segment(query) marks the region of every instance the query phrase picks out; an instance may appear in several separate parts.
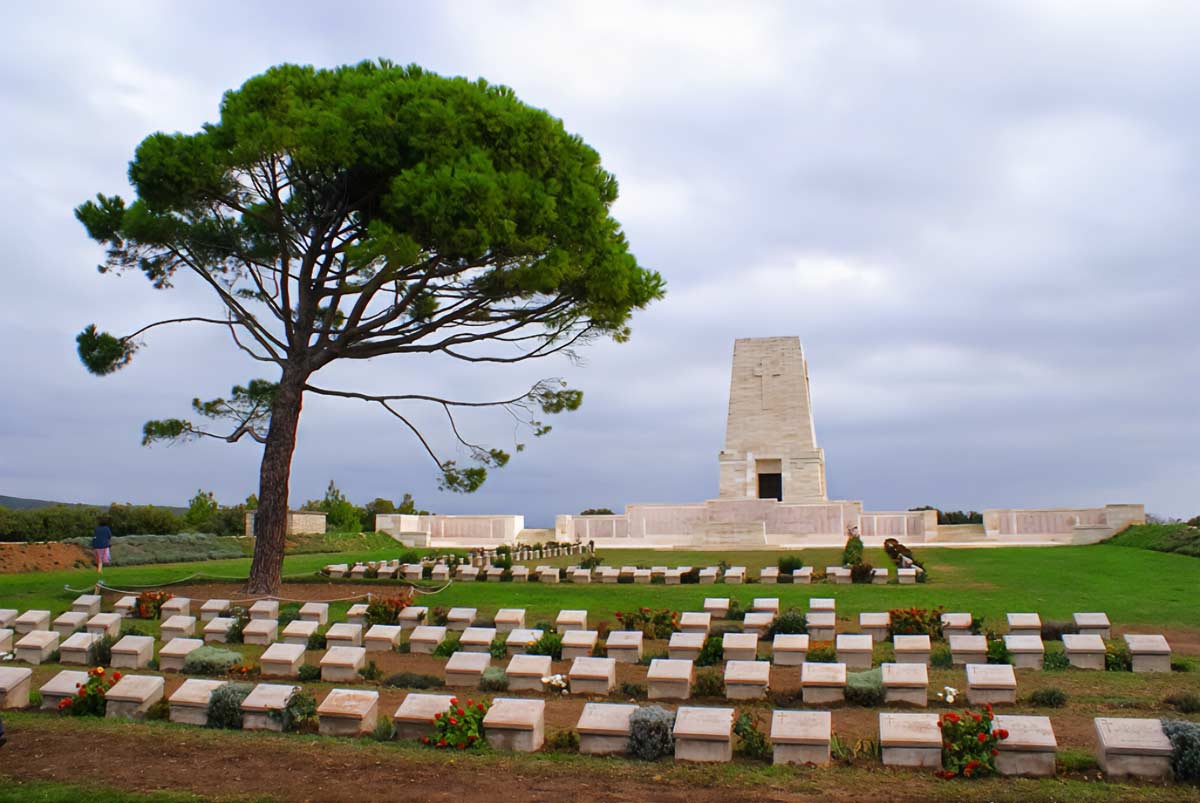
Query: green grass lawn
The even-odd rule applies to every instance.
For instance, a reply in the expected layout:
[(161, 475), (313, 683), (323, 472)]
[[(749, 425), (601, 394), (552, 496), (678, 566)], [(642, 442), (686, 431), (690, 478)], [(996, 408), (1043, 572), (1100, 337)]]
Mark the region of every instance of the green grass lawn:
[(48, 781), (30, 781), (4, 777), (0, 769), (0, 803), (216, 803), (222, 801), (249, 803), (253, 800), (268, 803), (268, 798), (218, 797), (181, 792), (165, 792), (141, 793), (115, 789), (109, 786), (52, 782)]
[[(912, 586), (750, 584), (705, 586), (455, 583), (440, 592), (420, 595), (420, 604), (477, 607), (484, 616), (502, 607), (526, 607), (528, 623), (552, 619), (561, 608), (579, 608), (591, 610), (594, 620), (611, 619), (612, 612), (638, 606), (667, 607), (679, 610), (698, 610), (707, 596), (731, 596), (748, 603), (755, 596), (780, 597), (783, 605), (806, 607), (809, 596), (835, 596), (841, 616), (906, 606), (935, 607), (971, 612), (998, 626), (1007, 611), (1037, 611), (1046, 619), (1068, 619), (1077, 611), (1106, 611), (1116, 625), (1200, 628), (1200, 560), (1188, 556), (1103, 544), (1085, 547), (959, 549), (929, 548), (917, 550), (932, 576), (930, 583)], [(88, 588), (96, 579), (94, 569), (0, 575), (0, 607), (45, 608), (56, 614), (66, 609), (76, 594), (63, 588)], [(109, 585), (131, 589), (179, 580), (194, 574), (234, 580), (247, 576), (249, 559), (219, 561), (112, 568), (102, 575)], [(600, 553), (607, 565), (708, 565), (721, 560), (746, 566), (755, 579), (759, 568), (774, 563), (781, 553), (767, 551), (719, 552), (605, 550)], [(398, 545), (357, 552), (291, 555), (285, 561), (285, 574), (303, 580), (314, 580), (314, 572), (327, 563), (394, 558), (404, 549)], [(840, 560), (840, 550), (804, 550), (805, 561), (820, 569)], [(352, 595), (356, 581), (339, 581), (329, 597)], [(867, 549), (867, 560), (877, 566), (890, 565), (881, 550)], [(577, 560), (576, 556), (535, 562), (566, 565)], [(334, 604), (334, 615), (340, 615), (349, 603)]]

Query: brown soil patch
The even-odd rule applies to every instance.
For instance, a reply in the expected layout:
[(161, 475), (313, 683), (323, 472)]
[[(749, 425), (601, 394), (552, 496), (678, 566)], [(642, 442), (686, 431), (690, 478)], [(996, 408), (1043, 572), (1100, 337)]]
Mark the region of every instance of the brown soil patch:
[(91, 563), (92, 557), (89, 551), (77, 545), (56, 542), (40, 543), (22, 543), (0, 542), (0, 573), (15, 573), (66, 570)]

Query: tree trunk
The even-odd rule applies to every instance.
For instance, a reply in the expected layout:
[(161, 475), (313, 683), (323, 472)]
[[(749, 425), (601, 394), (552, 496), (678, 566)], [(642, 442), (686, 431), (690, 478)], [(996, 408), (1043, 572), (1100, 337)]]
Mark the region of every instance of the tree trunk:
[(285, 368), (273, 401), (271, 417), (260, 469), (259, 506), (255, 515), (254, 528), (256, 539), (253, 560), (247, 585), (247, 593), (261, 595), (279, 595), (287, 532), (290, 471), (302, 401), (302, 389), (307, 376), (296, 369)]

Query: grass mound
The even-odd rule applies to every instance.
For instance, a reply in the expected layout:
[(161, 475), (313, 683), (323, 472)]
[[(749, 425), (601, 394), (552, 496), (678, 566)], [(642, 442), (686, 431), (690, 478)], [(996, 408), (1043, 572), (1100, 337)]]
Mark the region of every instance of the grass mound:
[(1105, 542), (1112, 545), (1147, 549), (1161, 552), (1181, 554), (1200, 558), (1200, 527), (1179, 522), (1167, 524), (1148, 524), (1132, 526)]

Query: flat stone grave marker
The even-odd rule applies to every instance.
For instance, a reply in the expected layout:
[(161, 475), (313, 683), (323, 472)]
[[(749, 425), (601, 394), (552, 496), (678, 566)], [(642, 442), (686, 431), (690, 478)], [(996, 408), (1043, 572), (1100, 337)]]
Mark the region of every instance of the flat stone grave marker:
[(550, 656), (518, 654), (510, 657), (506, 672), (509, 680), (508, 691), (526, 691), (539, 692), (543, 691), (542, 678), (551, 675), (552, 661)]
[(1094, 723), (1100, 748), (1098, 757), (1100, 767), (1108, 776), (1117, 777), (1130, 776), (1165, 780), (1172, 777), (1171, 762), (1173, 751), (1170, 740), (1164, 733), (1160, 719), (1126, 718), (1095, 718)]
[(938, 715), (931, 713), (897, 713), (885, 712), (879, 714), (879, 731), (884, 765), (929, 768), (940, 768), (942, 746), (941, 731), (938, 727)]
[(808, 633), (814, 641), (834, 641), (836, 626), (836, 614), (832, 611), (814, 610), (807, 614)]
[(347, 611), (347, 622), (351, 624), (357, 624), (365, 626), (368, 609), (368, 605), (363, 603), (357, 603), (350, 606)]
[(881, 642), (886, 640), (890, 625), (890, 614), (886, 612), (862, 612), (859, 616), (859, 625), (864, 633), (871, 636), (874, 642)]
[(723, 637), (723, 643), (724, 657), (728, 660), (755, 660), (757, 656), (759, 637), (756, 633), (726, 633)]
[(832, 730), (831, 712), (825, 711), (774, 710), (772, 715), (770, 737), (773, 748), (773, 763), (777, 765), (792, 764), (826, 766), (831, 762), (830, 745)]
[(484, 653), (460, 651), (452, 654), (447, 662), (445, 669), (446, 685), (452, 687), (464, 687), (473, 688), (478, 686), (483, 673), (491, 665), (491, 657), (489, 653)]
[(817, 597), (809, 599), (809, 611), (825, 611), (836, 612), (836, 598)]
[(711, 584), (715, 584), (719, 571), (717, 567), (707, 567), (699, 571), (699, 583), (703, 585)]
[(541, 748), (544, 738), (545, 701), (540, 699), (496, 698), (484, 718), (483, 724), (488, 744), (496, 749), (524, 752), (533, 752)]
[(86, 627), (87, 631), (96, 633), (102, 636), (109, 636), (115, 638), (119, 635), (121, 627), (122, 617), (116, 613), (102, 613), (92, 616), (88, 621)]
[(896, 572), (899, 584), (916, 584), (917, 569), (912, 567), (907, 568), (898, 568)]
[(191, 637), (195, 633), (196, 618), (189, 615), (173, 615), (162, 622), (160, 628), (160, 636), (164, 641), (179, 638)]
[(730, 699), (751, 700), (764, 698), (769, 687), (771, 664), (767, 662), (754, 660), (748, 661), (731, 660), (726, 662), (724, 675), (726, 690), (726, 697)]
[(630, 718), (639, 706), (632, 704), (586, 703), (575, 728), (579, 736), (579, 750), (580, 754), (598, 755), (621, 754), (627, 752), (630, 729)]
[(776, 614), (765, 612), (750, 612), (745, 615), (743, 622), (743, 631), (746, 633), (752, 633), (761, 636), (770, 628), (776, 617)]
[(778, 567), (763, 567), (759, 573), (759, 579), (762, 584), (778, 584), (779, 571)]
[(778, 634), (773, 638), (772, 651), (772, 662), (779, 666), (799, 666), (803, 664), (806, 658), (809, 647), (809, 636), (805, 634)]
[(401, 626), (377, 624), (370, 627), (364, 637), (364, 646), (367, 652), (390, 652), (395, 650), (401, 641), (403, 630)]
[(397, 623), (403, 628), (414, 628), (423, 622), (428, 613), (428, 606), (408, 606), (400, 611)]
[[(0, 709), (20, 709), (28, 706), (32, 679), (32, 670), (20, 667), (0, 667)], [(74, 695), (75, 691), (73, 687), (70, 692)], [(82, 673), (86, 677), (86, 673)]]
[(1039, 614), (1035, 613), (1007, 613), (1008, 630), (1009, 634), (1016, 635), (1035, 635), (1040, 637), (1042, 624)]
[(635, 584), (650, 584), (652, 581), (652, 574), (650, 569), (639, 569), (634, 570), (633, 577)]
[[(358, 647), (336, 646), (329, 649), (320, 660), (321, 678), (323, 682), (355, 682), (360, 678), (359, 670), (366, 666), (366, 648)], [(293, 645), (288, 645), (289, 648), (294, 649)]]
[(653, 659), (647, 673), (648, 699), (671, 699), (684, 700), (689, 699), (695, 675), (693, 661), (689, 659)]
[(616, 684), (616, 662), (611, 658), (587, 657), (577, 657), (572, 662), (568, 675), (570, 690), (572, 694), (587, 694), (606, 695), (612, 692)]
[(72, 602), (71, 611), (86, 614), (86, 619), (101, 611), (102, 598), (100, 595), (90, 594), (83, 594), (78, 597)]
[(803, 567), (793, 570), (792, 574), (793, 580), (793, 584), (802, 584), (806, 585), (811, 584), (813, 571), (813, 566), (803, 566)]
[(184, 597), (172, 597), (164, 602), (160, 609), (160, 616), (164, 620), (172, 616), (180, 615), (185, 617), (190, 615), (191, 602), (190, 598)]
[[(87, 671), (71, 670), (62, 670), (55, 675), (39, 689), (42, 696), (41, 709), (46, 710), (56, 710), (62, 700), (75, 697), (78, 693), (80, 687), (88, 681), (89, 675)], [(0, 669), (0, 686), (3, 685), (3, 675), (4, 669)]]
[(439, 564), (434, 566), (431, 572), (431, 579), (436, 582), (445, 582), (449, 580), (450, 574), (449, 566), (443, 564)]
[(1057, 741), (1049, 718), (1044, 716), (995, 715), (991, 730), (1007, 730), (1008, 738), (997, 742), (996, 768), (1001, 775), (1036, 777), (1053, 777), (1056, 773), (1056, 759)]
[(59, 647), (60, 637), (58, 633), (46, 630), (34, 630), (25, 635), (16, 642), (14, 651), (16, 660), (36, 665), (48, 661), (53, 653)]
[(1013, 667), (1008, 664), (967, 664), (966, 669), (968, 687), (967, 692), (968, 701), (973, 705), (995, 704), (1015, 704), (1017, 682)]
[(905, 703), (924, 708), (928, 706), (928, 671), (925, 663), (883, 663), (882, 668), (882, 677), (885, 690), (885, 704)]
[(1170, 661), (1171, 649), (1165, 637), (1159, 634), (1124, 634), (1123, 637), (1129, 649), (1132, 659), (1132, 668), (1134, 672), (1171, 672)]
[(130, 595), (126, 595), (118, 599), (114, 604), (113, 611), (123, 618), (128, 618), (132, 616), (136, 607), (137, 597)]
[(708, 612), (698, 612), (690, 611), (688, 612), (681, 612), (679, 620), (680, 632), (687, 633), (693, 633), (706, 634), (710, 631), (712, 615)]
[(470, 627), (463, 631), (460, 640), (460, 650), (470, 652), (488, 652), (492, 641), (496, 636), (496, 628)]
[(1086, 635), (1097, 635), (1104, 639), (1111, 638), (1111, 625), (1107, 614), (1103, 612), (1080, 612), (1073, 615), (1074, 622), (1079, 634)]
[(435, 715), (447, 712), (453, 695), (442, 694), (409, 693), (393, 715), (396, 739), (409, 739), (414, 740), (432, 735)]
[(122, 668), (139, 669), (147, 667), (153, 658), (155, 639), (149, 636), (128, 635), (123, 637), (111, 647), (111, 667), (116, 668)]
[(849, 584), (851, 579), (850, 569), (840, 566), (829, 566), (826, 570), (827, 579), (834, 584)]
[(265, 600), (257, 600), (249, 609), (250, 620), (259, 620), (268, 619), (277, 621), (279, 616), (279, 604), (277, 600)]
[(521, 629), (525, 627), (525, 609), (517, 608), (504, 608), (497, 611), (494, 621), (497, 632), (504, 634), (510, 633), (516, 629)]
[(182, 672), (187, 656), (204, 645), (204, 640), (192, 638), (177, 638), (165, 643), (159, 651), (159, 670), (165, 672)]
[(871, 582), (878, 585), (887, 584), (889, 576), (889, 570), (885, 567), (872, 568), (871, 577)]
[(64, 638), (84, 628), (89, 617), (86, 613), (75, 611), (67, 611), (55, 618), (50, 628)]
[(844, 701), (844, 694), (847, 666), (843, 663), (804, 662), (801, 667), (802, 700), (806, 704), (825, 704)]
[(447, 628), (452, 631), (463, 631), (470, 627), (476, 618), (477, 614), (477, 608), (459, 607), (451, 608), (447, 616)]
[(163, 698), (165, 686), (164, 678), (157, 676), (125, 675), (105, 693), (105, 718), (118, 718), (143, 719), (148, 709)]
[(511, 656), (525, 653), (528, 647), (540, 639), (543, 634), (542, 630), (522, 628), (516, 628), (509, 632), (505, 642), (507, 654)]
[(213, 693), (228, 681), (208, 679), (188, 678), (168, 699), (170, 722), (194, 725), (203, 727), (207, 725), (209, 704)]
[(632, 631), (620, 630), (622, 631), (610, 631), (606, 640), (606, 653), (608, 657), (613, 659), (619, 663), (635, 664), (642, 658), (644, 633), (640, 630)]
[(17, 634), (24, 635), (37, 631), (50, 631), (51, 613), (46, 610), (32, 609), (18, 615), (13, 621), (13, 628)]
[(234, 618), (226, 617), (215, 617), (207, 622), (203, 630), (204, 642), (226, 643), (228, 636), (228, 632), (235, 622)]
[[(329, 627), (326, 633), (326, 641), (327, 647), (343, 646), (352, 647), (362, 646), (362, 637), (364, 625), (356, 623), (335, 623)], [(446, 629), (442, 628), (443, 634)]]
[(325, 625), (328, 621), (329, 607), (328, 603), (316, 602), (306, 602), (299, 610), (299, 616), (301, 621), (314, 622), (320, 625)]
[(210, 599), (201, 604), (200, 609), (200, 618), (202, 622), (208, 622), (215, 618), (223, 616), (229, 612), (231, 603), (228, 599)]
[(101, 637), (93, 633), (80, 632), (69, 635), (59, 646), (60, 656), (59, 663), (75, 665), (92, 665), (92, 646), (100, 641)]
[(278, 637), (278, 623), (276, 619), (261, 619), (252, 619), (243, 627), (243, 642), (248, 645), (266, 646), (275, 642)]
[(1094, 634), (1063, 634), (1062, 641), (1065, 654), (1073, 667), (1081, 669), (1104, 671), (1106, 662), (1106, 647), (1101, 636)]
[(857, 670), (869, 669), (872, 665), (873, 655), (873, 640), (871, 636), (863, 634), (841, 634), (836, 637), (836, 650), (838, 661), (845, 664), (848, 669)]
[(671, 635), (668, 645), (668, 655), (671, 660), (696, 660), (701, 652), (706, 636), (701, 633), (676, 632)]
[(562, 634), (562, 660), (568, 660), (591, 656), (598, 641), (598, 631), (580, 630), (571, 630)]
[(777, 598), (754, 598), (751, 607), (751, 611), (758, 612), (765, 612), (774, 614), (778, 614), (780, 609), (780, 600)]
[(292, 695), (300, 687), (284, 684), (258, 683), (242, 703), (241, 707), (243, 714), (243, 730), (283, 732), (283, 721), (270, 713), (281, 712), (286, 706)]
[(0, 628), (9, 629), (13, 629), (18, 613), (17, 609), (0, 608)]
[(317, 621), (307, 620), (294, 620), (286, 625), (282, 631), (280, 641), (286, 644), (306, 645), (311, 637), (318, 633), (320, 625)]
[(704, 611), (710, 614), (713, 619), (722, 619), (727, 616), (730, 605), (730, 599), (723, 597), (721, 598), (706, 598), (703, 607)]
[[(293, 643), (277, 642), (270, 645), (262, 654), (260, 658), (260, 666), (262, 677), (290, 678), (298, 677), (300, 669), (304, 662), (306, 651), (305, 645)], [(321, 673), (324, 677), (324, 667)]]
[(955, 635), (969, 635), (971, 630), (973, 621), (973, 614), (966, 612), (953, 612), (941, 614), (941, 622), (944, 636), (948, 639)]
[(952, 665), (982, 664), (986, 663), (987, 653), (987, 638), (982, 635), (953, 635), (948, 638), (952, 657)]
[(379, 693), (375, 691), (361, 690), (332, 689), (317, 708), (320, 734), (328, 736), (357, 736), (372, 732), (376, 727), (378, 716)]
[(675, 761), (708, 762), (729, 762), (732, 758), (732, 728), (735, 711), (731, 708), (681, 707), (677, 710), (673, 734), (675, 738)]
[(725, 574), (723, 579), (726, 584), (740, 584), (744, 583), (746, 570), (744, 566), (733, 566), (728, 569)]
[(914, 663), (927, 664), (930, 658), (931, 648), (931, 640), (927, 634), (918, 634), (904, 635), (895, 635), (893, 641), (896, 663)]
[(13, 651), (13, 642), (15, 633), (12, 629), (6, 628), (0, 628), (0, 653), (5, 653)]
[(1010, 634), (1004, 636), (1005, 644), (1011, 656), (1013, 666), (1017, 668), (1042, 669), (1044, 660), (1044, 643), (1039, 635), (1016, 635)]
[(559, 634), (564, 634), (571, 631), (582, 631), (587, 630), (587, 610), (561, 610), (557, 616), (555, 622), (556, 627)]

